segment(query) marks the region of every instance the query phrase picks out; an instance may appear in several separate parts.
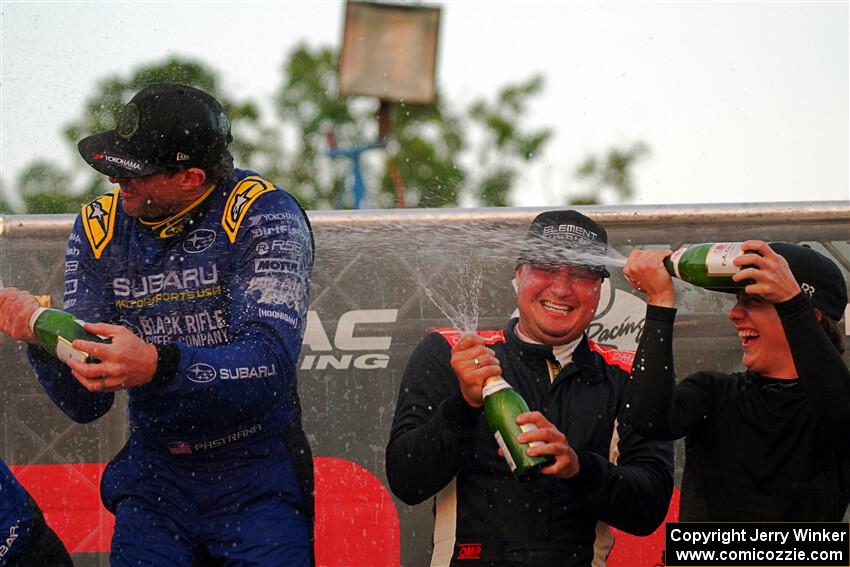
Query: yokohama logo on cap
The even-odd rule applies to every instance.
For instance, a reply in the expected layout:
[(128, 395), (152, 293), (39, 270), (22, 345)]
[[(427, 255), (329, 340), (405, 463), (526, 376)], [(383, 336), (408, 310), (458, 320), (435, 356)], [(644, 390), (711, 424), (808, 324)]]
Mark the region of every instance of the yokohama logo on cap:
[(139, 162), (116, 156), (100, 153), (95, 153), (91, 156), (93, 161), (97, 161), (104, 160), (118, 165), (125, 168), (139, 171), (143, 168)]

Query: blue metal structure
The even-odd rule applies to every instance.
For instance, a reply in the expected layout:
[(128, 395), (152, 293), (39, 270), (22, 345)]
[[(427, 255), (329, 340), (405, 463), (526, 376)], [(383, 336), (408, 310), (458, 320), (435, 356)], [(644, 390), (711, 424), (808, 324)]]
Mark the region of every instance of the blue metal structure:
[[(352, 178), (351, 187), (353, 197), (352, 206), (353, 209), (360, 209), (366, 195), (367, 188), (362, 173), (360, 158), (363, 153), (372, 149), (383, 148), (387, 145), (385, 140), (381, 140), (376, 142), (367, 144), (359, 145), (347, 148), (333, 146), (325, 153), (332, 158), (347, 158), (351, 160), (351, 170), (350, 174)], [(346, 191), (344, 189), (340, 194), (337, 200), (337, 208), (343, 208), (343, 201)]]

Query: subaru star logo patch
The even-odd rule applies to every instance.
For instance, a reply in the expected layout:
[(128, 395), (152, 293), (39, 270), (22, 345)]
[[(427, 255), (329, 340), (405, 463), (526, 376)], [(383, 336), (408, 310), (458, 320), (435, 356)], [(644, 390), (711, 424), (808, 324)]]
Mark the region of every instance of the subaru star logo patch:
[(216, 234), (213, 230), (207, 229), (198, 229), (188, 234), (184, 240), (183, 245), (183, 249), (190, 254), (200, 253), (208, 249), (215, 242)]
[(187, 372), (189, 380), (198, 383), (206, 383), (215, 379), (217, 375), (216, 369), (206, 363), (196, 363), (188, 368)]

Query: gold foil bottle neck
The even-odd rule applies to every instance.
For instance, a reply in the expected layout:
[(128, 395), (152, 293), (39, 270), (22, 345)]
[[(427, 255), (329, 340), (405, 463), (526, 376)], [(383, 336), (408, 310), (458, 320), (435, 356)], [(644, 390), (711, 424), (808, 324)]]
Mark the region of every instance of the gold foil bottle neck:
[(500, 379), (502, 379), (502, 375), (495, 375), (497, 376), (492, 376), (485, 379), (484, 382), (484, 386), (486, 386)]
[(52, 307), (52, 297), (49, 295), (36, 295), (35, 298), (38, 303), (41, 307), (48, 308)]

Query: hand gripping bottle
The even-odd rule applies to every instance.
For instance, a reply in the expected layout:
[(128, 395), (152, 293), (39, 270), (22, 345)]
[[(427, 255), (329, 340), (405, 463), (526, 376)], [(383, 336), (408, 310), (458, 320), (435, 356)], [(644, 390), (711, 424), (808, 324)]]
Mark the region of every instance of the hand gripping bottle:
[(664, 264), (670, 275), (700, 287), (717, 291), (736, 291), (748, 285), (753, 280), (733, 281), (731, 276), (740, 270), (732, 263), (734, 259), (746, 253), (741, 248), (742, 242), (728, 242), (726, 243), (706, 243), (682, 247), (674, 251), (672, 255), (664, 259)]
[[(529, 411), (528, 403), (500, 376), (487, 378), (483, 389), (484, 411), (488, 424), (500, 447), (511, 471), (516, 479), (524, 482), (538, 476), (540, 469), (555, 462), (552, 455), (532, 457), (526, 453), (526, 445), (519, 443), (516, 439), (521, 433), (537, 429), (534, 424), (517, 425), (516, 419), (519, 414)], [(528, 444), (529, 447), (543, 444), (539, 441)]]
[(30, 327), (42, 348), (63, 362), (74, 359), (84, 362), (97, 362), (97, 360), (89, 354), (71, 347), (71, 343), (77, 339), (104, 343), (108, 340), (88, 332), (83, 328), (83, 322), (77, 319), (70, 313), (55, 309), (41, 307), (34, 312), (29, 322)]

